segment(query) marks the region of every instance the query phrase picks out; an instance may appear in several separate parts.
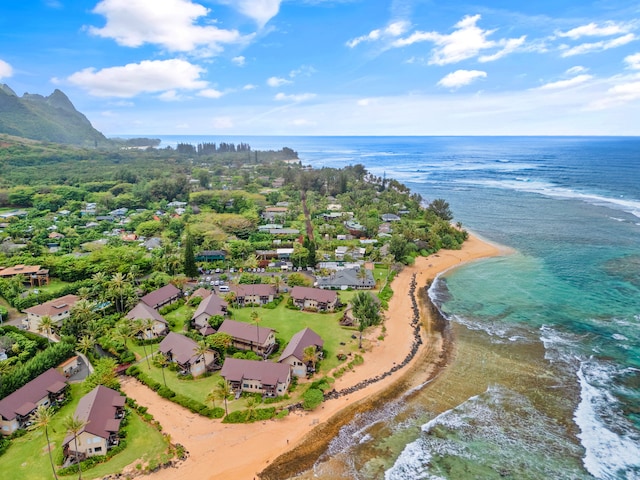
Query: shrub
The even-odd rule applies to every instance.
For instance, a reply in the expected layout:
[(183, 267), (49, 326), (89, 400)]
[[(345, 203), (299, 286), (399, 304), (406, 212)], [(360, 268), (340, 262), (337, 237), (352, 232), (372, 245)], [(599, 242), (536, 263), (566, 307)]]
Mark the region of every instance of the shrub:
[(303, 408), (306, 410), (312, 410), (319, 406), (323, 402), (324, 398), (323, 392), (319, 389), (315, 388), (309, 388), (303, 395)]

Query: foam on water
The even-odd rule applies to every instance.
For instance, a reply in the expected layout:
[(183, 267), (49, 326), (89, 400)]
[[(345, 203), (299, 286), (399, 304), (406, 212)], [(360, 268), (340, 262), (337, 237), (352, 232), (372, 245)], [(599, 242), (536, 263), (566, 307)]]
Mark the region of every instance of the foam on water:
[(610, 392), (610, 380), (615, 374), (615, 368), (593, 361), (582, 362), (577, 372), (581, 390), (581, 400), (574, 414), (574, 420), (582, 432), (577, 435), (585, 449), (585, 454), (583, 460), (585, 468), (597, 479), (640, 479), (640, 435), (627, 424), (617, 410), (619, 406), (617, 401)]

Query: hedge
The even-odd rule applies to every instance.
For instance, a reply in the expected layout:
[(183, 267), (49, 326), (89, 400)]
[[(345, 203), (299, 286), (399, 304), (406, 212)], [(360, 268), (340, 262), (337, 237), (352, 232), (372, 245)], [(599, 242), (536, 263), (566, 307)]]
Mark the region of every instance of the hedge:
[(275, 407), (269, 407), (267, 408), (255, 409), (251, 418), (247, 419), (249, 411), (245, 410), (235, 411), (230, 413), (223, 419), (223, 423), (252, 423), (258, 421), (263, 421), (268, 420), (274, 418), (275, 414)]

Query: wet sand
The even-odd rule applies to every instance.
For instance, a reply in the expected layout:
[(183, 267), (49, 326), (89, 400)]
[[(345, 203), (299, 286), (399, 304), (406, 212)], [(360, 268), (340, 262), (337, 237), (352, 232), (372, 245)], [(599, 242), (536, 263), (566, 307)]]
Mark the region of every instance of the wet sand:
[(441, 251), (427, 258), (419, 257), (413, 266), (404, 268), (395, 278), (392, 285), (394, 291), (385, 320), (386, 332), (384, 340), (377, 340), (381, 329), (373, 329), (366, 334), (370, 348), (363, 355), (365, 362), (335, 381), (334, 388), (340, 391), (377, 376), (404, 361), (412, 348), (415, 338), (411, 321), (414, 313), (410, 289), (414, 275), (418, 289), (414, 297), (418, 300), (420, 318), (424, 327), (421, 332), (422, 346), (406, 365), (383, 379), (342, 397), (325, 401), (322, 406), (311, 412), (294, 412), (284, 419), (251, 424), (230, 425), (198, 416), (160, 397), (154, 392), (131, 378), (122, 383), (124, 392), (149, 410), (173, 441), (184, 445), (190, 456), (176, 467), (162, 470), (151, 475), (152, 480), (195, 479), (282, 479), (309, 468), (341, 427), (358, 413), (372, 408), (376, 405), (432, 378), (446, 365), (450, 348), (439, 327), (430, 314), (423, 288), (440, 273), (470, 261), (506, 253), (498, 247), (471, 236), (460, 251)]

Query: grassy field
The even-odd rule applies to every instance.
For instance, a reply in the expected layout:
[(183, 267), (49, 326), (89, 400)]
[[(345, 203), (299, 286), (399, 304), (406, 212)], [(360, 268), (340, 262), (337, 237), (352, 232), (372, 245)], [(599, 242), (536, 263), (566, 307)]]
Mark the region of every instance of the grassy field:
[(196, 309), (185, 304), (179, 308), (163, 316), (168, 322), (175, 322), (175, 326), (170, 329), (175, 332), (180, 332), (184, 330), (186, 325), (190, 320), (195, 310)]
[[(0, 459), (4, 473), (3, 478), (14, 478), (24, 480), (41, 480), (53, 478), (47, 448), (46, 438), (43, 430), (30, 431), (24, 436), (14, 440), (10, 448)], [(111, 460), (88, 471), (84, 476), (88, 478), (102, 477), (111, 473), (116, 473), (139, 458), (143, 457), (147, 459), (159, 457), (166, 449), (166, 443), (162, 436), (156, 429), (145, 423), (136, 414), (129, 414), (128, 445), (124, 451), (115, 456)], [(59, 455), (66, 432), (62, 425), (65, 417), (74, 413), (78, 402), (84, 393), (80, 384), (71, 384), (72, 400), (55, 414), (49, 431), (49, 435), (53, 448), (54, 463)], [(60, 478), (76, 478), (77, 475)]]

